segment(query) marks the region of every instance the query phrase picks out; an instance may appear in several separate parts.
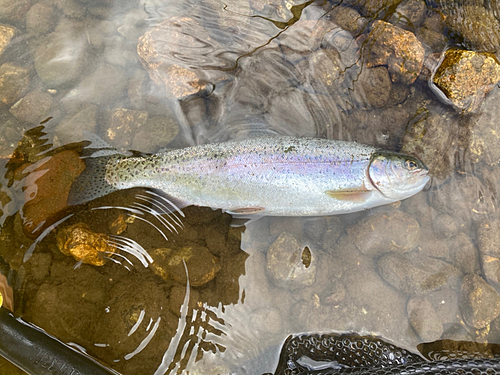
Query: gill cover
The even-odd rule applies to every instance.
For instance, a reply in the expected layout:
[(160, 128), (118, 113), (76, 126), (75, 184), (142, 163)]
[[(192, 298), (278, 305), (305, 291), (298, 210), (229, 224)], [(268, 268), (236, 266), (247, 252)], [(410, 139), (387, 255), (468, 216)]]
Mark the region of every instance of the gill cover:
[(391, 152), (380, 151), (372, 155), (368, 173), (370, 180), (374, 187), (380, 191), (385, 197), (396, 200), (407, 198), (419, 192), (425, 186), (429, 179), (427, 167), (421, 161), (414, 157), (402, 154)]

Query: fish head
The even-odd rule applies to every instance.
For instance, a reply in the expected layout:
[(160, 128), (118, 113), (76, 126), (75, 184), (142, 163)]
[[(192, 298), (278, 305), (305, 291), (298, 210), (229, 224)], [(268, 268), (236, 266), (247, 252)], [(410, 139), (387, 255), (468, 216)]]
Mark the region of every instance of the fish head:
[(374, 187), (382, 193), (386, 197), (390, 199), (400, 200), (411, 196), (422, 190), (429, 180), (428, 169), (423, 162), (414, 157), (393, 152), (379, 151), (372, 154), (368, 172), (369, 178)]

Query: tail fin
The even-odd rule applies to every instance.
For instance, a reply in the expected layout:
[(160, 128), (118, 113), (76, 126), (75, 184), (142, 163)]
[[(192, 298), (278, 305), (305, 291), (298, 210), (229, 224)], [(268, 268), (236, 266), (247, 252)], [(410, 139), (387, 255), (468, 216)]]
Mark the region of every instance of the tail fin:
[(109, 156), (91, 157), (85, 159), (86, 168), (76, 179), (73, 183), (70, 190), (67, 202), (70, 205), (79, 205), (109, 194), (115, 191), (119, 190), (108, 183), (105, 179), (106, 171), (106, 167), (110, 159), (115, 159), (118, 155), (107, 155)]

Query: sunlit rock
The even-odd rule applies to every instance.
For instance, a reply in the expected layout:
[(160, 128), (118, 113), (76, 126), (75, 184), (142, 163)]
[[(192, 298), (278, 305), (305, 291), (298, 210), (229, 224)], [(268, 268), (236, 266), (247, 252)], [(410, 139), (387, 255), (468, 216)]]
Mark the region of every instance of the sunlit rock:
[(269, 248), (267, 254), (267, 272), (270, 278), (277, 285), (283, 287), (301, 287), (310, 285), (314, 283), (316, 274), (316, 257), (312, 251), (307, 247), (301, 247), (294, 236), (284, 231)]
[(9, 105), (14, 103), (28, 88), (29, 82), (30, 69), (18, 66), (11, 63), (6, 63), (0, 66), (0, 102)]
[(486, 328), (500, 313), (500, 297), (493, 287), (486, 283), (486, 281), (478, 275), (469, 274), (463, 278), (461, 289), (460, 307), (464, 319), (467, 324), (477, 329)]
[(494, 55), (484, 52), (478, 52), (454, 49), (448, 49), (443, 60), (434, 75), (433, 82), (451, 102), (455, 106), (459, 109), (465, 112), (469, 112), (473, 111), (479, 107), (486, 94), (491, 91), (496, 84), (500, 81), (500, 67)]
[(0, 24), (0, 57), (6, 48), (17, 33), (17, 30), (11, 26)]
[[(46, 161), (30, 171), (25, 180), (25, 188), (24, 192), (25, 202), (22, 209), (24, 221), (24, 232), (29, 236), (35, 236), (41, 232), (45, 227), (52, 223), (53, 218), (66, 208), (69, 191), (74, 180), (85, 169), (85, 165), (76, 152), (67, 150), (48, 157)], [(19, 173), (26, 172), (28, 165), (21, 167)]]
[(424, 48), (413, 33), (383, 21), (378, 20), (374, 22), (367, 40), (365, 42), (363, 50), (368, 67), (371, 67), (383, 65), (387, 66), (393, 82), (401, 82), (406, 84), (410, 84), (414, 82), (421, 71), (424, 59)]
[(132, 138), (141, 128), (146, 122), (148, 118), (148, 113), (145, 111), (139, 111), (122, 108), (117, 108), (112, 111), (107, 131), (106, 132), (106, 139), (111, 145), (120, 149), (129, 149), (132, 142)]
[(101, 266), (105, 264), (105, 258), (110, 256), (116, 251), (115, 247), (109, 244), (109, 236), (101, 233), (94, 232), (83, 222), (60, 229), (57, 233), (56, 240), (59, 249), (65, 256), (73, 256), (74, 259), (81, 262), (97, 266)]

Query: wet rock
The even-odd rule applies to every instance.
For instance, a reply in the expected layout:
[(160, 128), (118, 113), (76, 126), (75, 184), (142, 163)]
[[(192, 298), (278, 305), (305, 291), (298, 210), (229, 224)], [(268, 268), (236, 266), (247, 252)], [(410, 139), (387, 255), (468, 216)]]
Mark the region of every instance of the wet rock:
[(57, 246), (62, 253), (67, 256), (72, 256), (77, 261), (97, 266), (101, 266), (105, 264), (105, 258), (109, 257), (116, 251), (115, 247), (109, 244), (109, 236), (101, 233), (95, 233), (85, 223), (79, 223), (58, 230), (56, 238)]
[(50, 273), (50, 269), (52, 262), (52, 255), (49, 253), (34, 253), (26, 263), (26, 267), (28, 268), (29, 278), (35, 282), (35, 283), (40, 284)]
[(456, 127), (456, 121), (450, 113), (444, 113), (443, 115), (431, 114), (409, 124), (403, 137), (401, 152), (416, 156), (425, 163), (429, 170), (431, 175), (441, 179), (446, 178), (452, 171), (454, 167), (454, 156), (458, 143), (458, 139)]
[(468, 177), (452, 179), (449, 183), (445, 184), (432, 195), (432, 206), (439, 211), (447, 214), (454, 218), (459, 226), (465, 229), (469, 224), (469, 220), (480, 221), (487, 217), (495, 212), (494, 196), (490, 189), (486, 186), (475, 176), (466, 176)]
[(63, 100), (64, 106), (68, 109), (73, 109), (76, 107), (90, 103), (101, 106), (105, 106), (115, 102), (124, 95), (128, 82), (125, 72), (119, 67), (108, 65), (103, 65), (97, 69), (91, 74), (81, 81), (79, 85), (70, 91)]
[(119, 66), (124, 67), (130, 66), (136, 64), (138, 61), (135, 43), (131, 43), (124, 38), (116, 35), (108, 37), (104, 39), (104, 47), (103, 56), (106, 61), (110, 64)]
[(483, 162), (489, 165), (496, 165), (500, 160), (500, 147), (498, 147), (500, 140), (500, 125), (498, 121), (500, 114), (500, 108), (498, 105), (498, 89), (495, 88), (483, 103), (480, 109), (480, 115), (472, 124), (470, 132), (469, 157), (473, 163)]
[(85, 165), (76, 152), (67, 150), (48, 157), (46, 161), (28, 174), (25, 181), (26, 188), (24, 191), (25, 202), (22, 209), (24, 221), (23, 225), (23, 229), (27, 236), (36, 236), (44, 229), (53, 222), (54, 217), (67, 207), (67, 199), (71, 185), (76, 177), (85, 169)]
[(344, 230), (344, 224), (338, 217), (333, 216), (325, 218), (323, 217), (315, 218), (306, 218), (303, 224), (303, 232), (306, 238), (310, 240), (314, 246), (327, 251), (335, 244)]
[(500, 64), (497, 63), (495, 56), (489, 53), (452, 49), (446, 51), (444, 59), (434, 75), (433, 82), (453, 105), (464, 112), (469, 112), (473, 111), (479, 107), (486, 94), (490, 92), (493, 88), (500, 80)]
[(293, 288), (307, 286), (314, 283), (316, 274), (316, 258), (313, 252), (307, 247), (301, 247), (294, 236), (284, 231), (269, 248), (267, 254), (267, 273), (277, 286)]
[(413, 252), (408, 254), (387, 253), (380, 258), (378, 262), (379, 273), (388, 283), (397, 289), (407, 294), (413, 294), (422, 295), (440, 288), (446, 285), (453, 285), (459, 282), (461, 276), (461, 272), (450, 264), (434, 258), (427, 257), (417, 253)]
[(431, 29), (426, 27), (420, 27), (417, 32), (418, 39), (425, 45), (430, 47), (433, 52), (439, 53), (444, 50), (448, 42), (447, 38), (440, 32)]
[(449, 238), (455, 235), (458, 230), (458, 226), (453, 217), (449, 215), (445, 214), (442, 214), (435, 216), (432, 222), (433, 228), (434, 233), (437, 238)]
[(86, 13), (86, 9), (80, 4), (74, 0), (52, 0), (52, 4), (63, 13), (66, 17), (80, 20), (84, 17)]
[(380, 108), (386, 106), (389, 100), (392, 86), (390, 77), (386, 67), (382, 66), (371, 68), (364, 68), (354, 82), (354, 86), (352, 98), (357, 104), (359, 106), (367, 108)]
[(130, 149), (130, 146), (132, 142), (132, 138), (137, 132), (146, 122), (148, 118), (148, 113), (145, 111), (138, 111), (122, 108), (117, 108), (112, 111), (109, 124), (106, 133), (106, 140), (113, 146), (119, 149), (124, 150)]
[(157, 151), (160, 148), (167, 146), (177, 135), (179, 131), (179, 126), (173, 114), (172, 117), (156, 117), (148, 118), (146, 122), (141, 126), (135, 134), (130, 147), (134, 150), (139, 150), (143, 152), (150, 153)]
[[(186, 286), (175, 286), (170, 290), (169, 301), (169, 307), (171, 312), (180, 317), (186, 295)], [(190, 292), (188, 303), (188, 316), (192, 316), (192, 309), (196, 309), (200, 300), (200, 295), (198, 290), (192, 288), (188, 291)]]
[(151, 251), (150, 254), (154, 261), (151, 266), (154, 272), (161, 277), (165, 279), (171, 279), (185, 285), (187, 282), (185, 265), (186, 266), (190, 285), (194, 287), (201, 286), (214, 279), (221, 266), (218, 258), (212, 255), (206, 247), (200, 246), (187, 246), (176, 250), (167, 248), (162, 248)]
[(29, 84), (30, 69), (21, 67), (10, 63), (6, 63), (0, 66), (0, 102), (9, 105), (14, 103), (18, 98), (22, 96), (27, 89)]
[(358, 35), (364, 30), (368, 23), (369, 19), (365, 17), (362, 17), (356, 9), (346, 6), (340, 5), (336, 5), (329, 13), (330, 16), (333, 22), (341, 28), (350, 32), (354, 35)]
[(96, 116), (97, 106), (93, 105), (88, 105), (81, 110), (67, 117), (60, 122), (55, 129), (55, 134), (57, 137), (60, 144), (66, 144), (74, 142), (84, 141), (86, 132), (94, 133), (96, 128)]
[(472, 242), (469, 236), (461, 232), (454, 238), (453, 237), (452, 254), (453, 263), (457, 268), (461, 269), (464, 274), (471, 274), (475, 273), (480, 270), (479, 261), (478, 251)]
[(439, 339), (443, 332), (443, 327), (431, 303), (426, 298), (420, 297), (410, 299), (408, 302), (407, 308), (410, 324), (422, 341), (434, 341)]
[(446, 261), (450, 260), (450, 252), (449, 248), (445, 242), (435, 237), (428, 229), (426, 230), (424, 229), (420, 236), (419, 243), (417, 248), (418, 252), (427, 256), (441, 259)]
[(397, 7), (395, 13), (391, 16), (390, 21), (393, 24), (403, 28), (415, 31), (417, 30), (425, 18), (427, 7), (425, 2), (421, 0), (403, 0)]
[(453, 11), (446, 18), (446, 23), (449, 28), (464, 38), (469, 47), (476, 50), (494, 53), (499, 51), (500, 41), (500, 24), (492, 12), (482, 6), (469, 5), (465, 5), (461, 7), (454, 7)]
[(0, 24), (0, 57), (11, 41), (17, 33), (17, 30), (11, 26)]
[(477, 234), (477, 238), (479, 245), (479, 251), (482, 269), (487, 280), (495, 285), (500, 286), (500, 280), (500, 219), (496, 219), (494, 220), (484, 220), (479, 225)]
[(35, 53), (35, 68), (39, 76), (47, 85), (58, 88), (66, 86), (76, 81), (82, 74), (85, 70), (87, 59), (87, 50), (88, 42), (86, 38), (84, 29), (82, 25), (67, 21), (59, 24), (56, 31), (46, 36), (42, 45), (38, 47)]
[(387, 11), (396, 5), (400, 1), (398, 0), (348, 0), (342, 3), (342, 4), (354, 7), (361, 7), (361, 13), (366, 16), (371, 17), (377, 16), (382, 18), (386, 11)]
[(15, 23), (22, 20), (30, 8), (31, 4), (30, 0), (0, 0), (0, 20), (10, 21)]
[(245, 275), (241, 276), (239, 281), (241, 290), (243, 291), (245, 297), (242, 299), (242, 303), (250, 309), (255, 309), (274, 305), (273, 300), (273, 288), (270, 284), (266, 272), (266, 262), (265, 255), (261, 252), (250, 249), (246, 249), (251, 256), (250, 256), (245, 263)]
[(392, 25), (383, 21), (375, 21), (372, 26), (371, 31), (366, 42), (363, 49), (368, 68), (383, 65), (387, 66), (390, 75), (393, 82), (401, 82), (406, 84), (410, 84), (414, 82), (421, 71), (424, 59), (424, 49), (413, 33)]
[(52, 31), (57, 23), (57, 15), (54, 9), (50, 4), (46, 3), (37, 3), (32, 6), (28, 12), (26, 18), (26, 29), (29, 34), (37, 37), (48, 33)]
[(277, 40), (281, 49), (290, 61), (295, 61), (311, 54), (311, 51), (317, 51), (321, 46), (327, 33), (332, 30), (339, 30), (339, 25), (336, 23), (329, 20), (309, 20), (301, 19), (294, 24), (294, 27), (289, 28), (281, 34)]
[(461, 313), (459, 309), (458, 300), (458, 294), (456, 290), (449, 288), (442, 288), (444, 289), (437, 290), (426, 295), (425, 298), (430, 302), (433, 309), (439, 321), (442, 325), (446, 325), (456, 323), (460, 323), (462, 320)]
[(346, 296), (346, 290), (342, 282), (333, 279), (328, 288), (323, 291), (323, 295), (320, 301), (324, 304), (337, 306), (344, 300)]
[(305, 81), (311, 85), (315, 92), (320, 93), (334, 93), (338, 91), (344, 79), (344, 67), (341, 61), (340, 55), (337, 51), (330, 49), (320, 49), (310, 54), (306, 59), (301, 61), (298, 65), (298, 70), (306, 73)]
[(45, 92), (37, 91), (32, 91), (13, 105), (10, 109), (10, 111), (17, 119), (34, 124), (38, 124), (53, 114), (54, 101), (51, 95)]
[[(195, 70), (181, 66), (170, 61), (166, 58), (172, 53), (179, 53), (176, 48), (189, 45), (191, 50), (195, 46), (193, 37), (198, 35), (210, 45), (210, 40), (205, 31), (192, 18), (181, 18), (175, 17), (161, 23), (157, 26), (140, 37), (137, 46), (137, 52), (150, 77), (156, 84), (165, 86), (167, 97), (174, 99), (181, 99), (185, 97), (203, 92), (207, 87), (202, 74), (200, 70)], [(178, 30), (185, 28), (191, 31), (185, 34)], [(190, 66), (196, 65), (191, 63)]]
[[(420, 228), (418, 222), (413, 218), (404, 212), (397, 210), (388, 210), (390, 211), (367, 217), (354, 226), (347, 230), (359, 251), (367, 255), (379, 255), (388, 252), (396, 252), (403, 253), (411, 250), (418, 244), (420, 233)], [(386, 235), (391, 232), (391, 235)]]
[(500, 313), (500, 297), (497, 292), (478, 275), (469, 274), (464, 277), (461, 288), (460, 308), (464, 319), (467, 324), (477, 329), (481, 329), (487, 327)]

